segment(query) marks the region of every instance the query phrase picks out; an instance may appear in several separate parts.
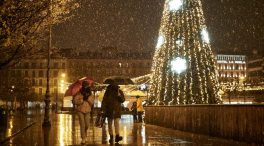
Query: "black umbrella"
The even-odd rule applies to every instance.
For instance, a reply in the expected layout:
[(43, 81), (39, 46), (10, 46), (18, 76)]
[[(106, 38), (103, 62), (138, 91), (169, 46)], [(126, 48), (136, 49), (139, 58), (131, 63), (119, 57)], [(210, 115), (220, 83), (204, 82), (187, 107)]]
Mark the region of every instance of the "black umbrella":
[(106, 79), (105, 79), (103, 83), (106, 84), (110, 84), (125, 85), (134, 84), (132, 80), (130, 78), (124, 77), (110, 77)]

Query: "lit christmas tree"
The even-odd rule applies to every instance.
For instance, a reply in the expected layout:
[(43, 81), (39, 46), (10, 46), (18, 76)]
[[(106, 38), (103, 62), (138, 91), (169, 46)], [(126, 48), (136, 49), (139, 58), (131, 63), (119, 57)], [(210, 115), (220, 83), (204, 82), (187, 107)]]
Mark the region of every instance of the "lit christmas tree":
[(218, 83), (215, 62), (215, 58), (212, 52), (209, 42), (209, 38), (205, 23), (204, 15), (202, 9), (202, 5), (200, 0), (166, 0), (165, 2), (162, 20), (157, 44), (153, 60), (150, 94), (150, 104), (162, 105), (189, 104), (214, 104), (221, 103), (221, 100), (218, 94)]

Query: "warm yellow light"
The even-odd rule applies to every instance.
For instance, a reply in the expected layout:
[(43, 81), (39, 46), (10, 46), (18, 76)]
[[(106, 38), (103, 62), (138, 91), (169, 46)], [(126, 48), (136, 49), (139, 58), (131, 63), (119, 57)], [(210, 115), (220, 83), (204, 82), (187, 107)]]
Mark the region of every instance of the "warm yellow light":
[(242, 76), (241, 75), (240, 80), (244, 80), (246, 78)]
[(64, 79), (66, 75), (67, 74), (63, 73), (61, 75)]

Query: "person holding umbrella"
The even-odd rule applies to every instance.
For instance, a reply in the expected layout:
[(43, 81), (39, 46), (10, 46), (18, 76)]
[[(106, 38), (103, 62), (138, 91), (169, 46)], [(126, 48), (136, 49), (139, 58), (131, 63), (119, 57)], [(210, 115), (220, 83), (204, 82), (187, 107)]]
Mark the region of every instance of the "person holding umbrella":
[(123, 103), (125, 101), (124, 94), (119, 88), (119, 87), (115, 82), (111, 82), (107, 87), (107, 88), (102, 101), (102, 111), (103, 113), (106, 117), (108, 121), (108, 131), (110, 136), (109, 143), (112, 144), (113, 144), (113, 130), (112, 125), (114, 121), (115, 132), (116, 136), (115, 137), (115, 142), (117, 143), (123, 139), (122, 136), (119, 135), (119, 123), (121, 116), (121, 103)]
[(85, 144), (85, 143), (87, 140), (87, 131), (89, 127), (90, 117), (90, 112), (91, 112), (94, 101), (94, 97), (91, 96), (91, 90), (88, 82), (87, 81), (83, 81), (82, 83), (82, 87), (81, 88), (73, 98), (73, 101), (76, 106), (76, 109), (79, 120), (80, 126), (80, 132), (82, 140), (81, 139), (81, 144)]

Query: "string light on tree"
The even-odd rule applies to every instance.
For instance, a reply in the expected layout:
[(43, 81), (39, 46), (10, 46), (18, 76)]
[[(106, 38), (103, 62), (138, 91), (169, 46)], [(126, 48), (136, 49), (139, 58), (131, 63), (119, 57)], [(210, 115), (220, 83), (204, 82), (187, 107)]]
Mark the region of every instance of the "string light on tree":
[(203, 28), (201, 32), (202, 38), (203, 41), (208, 44), (210, 43), (210, 40), (208, 32), (206, 28)]
[(150, 86), (149, 102), (154, 105), (167, 104), (213, 104), (221, 103), (221, 99), (218, 94), (219, 90), (214, 56), (211, 49), (209, 35), (206, 29), (205, 21), (202, 9), (201, 0), (165, 0), (163, 15), (162, 17), (160, 27), (158, 41), (153, 59)]
[(163, 35), (162, 34), (158, 37), (158, 41), (156, 47), (157, 48), (159, 48), (163, 45), (165, 40)]
[(176, 42), (177, 45), (181, 47), (182, 45), (183, 47), (183, 41), (181, 39), (177, 39)]

